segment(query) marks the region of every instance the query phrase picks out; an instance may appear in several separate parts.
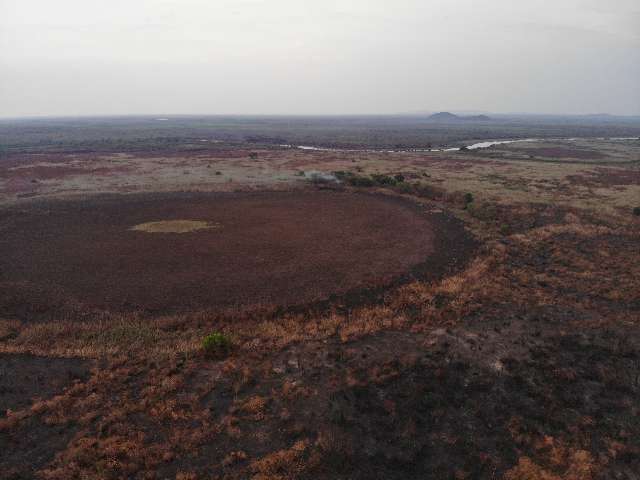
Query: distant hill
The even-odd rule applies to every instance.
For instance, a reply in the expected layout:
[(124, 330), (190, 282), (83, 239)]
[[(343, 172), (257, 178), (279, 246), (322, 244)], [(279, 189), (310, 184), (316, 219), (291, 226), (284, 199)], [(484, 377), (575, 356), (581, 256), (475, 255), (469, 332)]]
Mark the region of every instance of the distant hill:
[(489, 121), (492, 119), (486, 115), (461, 116), (448, 112), (440, 112), (429, 116), (427, 120), (434, 122), (443, 123), (451, 123), (467, 121)]
[(431, 121), (438, 122), (453, 122), (460, 121), (461, 117), (458, 116), (449, 112), (440, 112), (429, 116), (427, 119)]

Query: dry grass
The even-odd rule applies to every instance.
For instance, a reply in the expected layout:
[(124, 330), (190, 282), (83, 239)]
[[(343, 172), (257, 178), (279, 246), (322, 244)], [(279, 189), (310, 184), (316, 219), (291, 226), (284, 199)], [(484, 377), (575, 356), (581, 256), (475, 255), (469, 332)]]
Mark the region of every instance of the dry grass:
[(160, 221), (148, 222), (136, 225), (130, 228), (131, 230), (149, 233), (186, 233), (203, 230), (207, 230), (221, 228), (220, 224), (205, 221), (189, 220), (164, 220)]

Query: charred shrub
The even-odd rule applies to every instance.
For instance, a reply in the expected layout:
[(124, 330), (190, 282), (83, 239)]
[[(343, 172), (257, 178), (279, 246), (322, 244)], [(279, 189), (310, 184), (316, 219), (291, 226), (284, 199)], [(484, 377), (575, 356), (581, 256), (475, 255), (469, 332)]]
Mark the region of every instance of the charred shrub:
[(230, 353), (232, 345), (231, 339), (223, 333), (217, 332), (213, 332), (204, 338), (202, 345), (205, 355), (209, 358), (219, 359), (225, 357)]

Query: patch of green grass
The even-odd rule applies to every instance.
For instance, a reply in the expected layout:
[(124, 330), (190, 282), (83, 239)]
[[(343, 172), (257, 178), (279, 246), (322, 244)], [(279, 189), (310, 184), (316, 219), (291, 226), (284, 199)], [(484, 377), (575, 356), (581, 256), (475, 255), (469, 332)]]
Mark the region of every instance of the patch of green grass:
[(225, 334), (218, 332), (213, 332), (205, 337), (203, 341), (202, 346), (206, 356), (210, 358), (214, 358), (218, 359), (226, 357), (230, 353), (232, 345), (231, 339)]

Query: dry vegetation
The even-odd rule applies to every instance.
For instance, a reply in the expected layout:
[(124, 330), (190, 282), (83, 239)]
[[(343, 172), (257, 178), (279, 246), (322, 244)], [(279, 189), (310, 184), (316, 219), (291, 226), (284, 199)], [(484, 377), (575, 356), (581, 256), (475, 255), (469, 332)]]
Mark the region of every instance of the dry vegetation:
[[(420, 202), (433, 211), (449, 211), (464, 221), (481, 244), (465, 265), (439, 278), (413, 281), (389, 288), (382, 297), (347, 308), (333, 304), (321, 309), (282, 311), (278, 306), (151, 316), (133, 312), (87, 311), (74, 303), (55, 305), (56, 319), (36, 322), (21, 318), (0, 318), (0, 353), (88, 359), (91, 371), (49, 394), (8, 411), (0, 420), (0, 470), (3, 478), (80, 479), (154, 479), (435, 478), (450, 479), (560, 480), (635, 479), (640, 468), (640, 218), (632, 215), (631, 193), (640, 188), (636, 180), (621, 185), (617, 171), (637, 172), (637, 164), (598, 167), (607, 173), (588, 176), (597, 186), (570, 180), (593, 169), (592, 165), (488, 159), (462, 153), (452, 160), (408, 153), (399, 165), (383, 154), (296, 153), (286, 157), (290, 169), (299, 161), (325, 171), (349, 170), (358, 175), (403, 174), (403, 182), (376, 188)], [(228, 358), (209, 358), (202, 349), (203, 338), (215, 330), (234, 342)]]
[(186, 233), (215, 228), (220, 228), (220, 224), (213, 224), (209, 222), (197, 220), (160, 220), (162, 221), (147, 222), (133, 226), (131, 230), (144, 232), (147, 233)]

